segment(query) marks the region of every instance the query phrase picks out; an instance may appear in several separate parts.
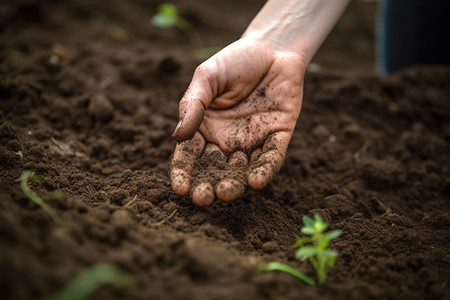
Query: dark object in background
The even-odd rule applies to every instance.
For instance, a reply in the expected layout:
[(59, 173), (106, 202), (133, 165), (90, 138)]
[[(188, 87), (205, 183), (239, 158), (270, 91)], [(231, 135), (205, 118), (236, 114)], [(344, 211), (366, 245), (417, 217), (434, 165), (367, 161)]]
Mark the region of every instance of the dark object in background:
[(381, 0), (379, 10), (377, 46), (377, 66), (379, 71), (383, 73), (393, 72), (406, 67), (414, 65), (433, 64), (450, 64), (450, 0)]

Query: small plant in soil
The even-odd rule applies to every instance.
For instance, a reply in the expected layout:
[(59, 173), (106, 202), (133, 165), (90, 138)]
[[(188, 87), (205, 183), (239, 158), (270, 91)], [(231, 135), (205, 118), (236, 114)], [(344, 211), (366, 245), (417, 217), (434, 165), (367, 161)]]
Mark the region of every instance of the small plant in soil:
[(32, 191), (31, 190), (28, 185), (28, 180), (30, 179), (35, 182), (41, 182), (41, 178), (32, 171), (28, 170), (24, 170), (19, 178), (22, 191), (28, 199), (39, 206), (51, 216), (55, 223), (61, 226), (62, 222), (60, 218), (51, 206), (50, 206), (41, 198)]
[(8, 47), (3, 47), (0, 51), (3, 54), (13, 58), (18, 58), (22, 56), (22, 53), (19, 51), (15, 49)]
[[(295, 256), (297, 259), (304, 260), (308, 259), (316, 272), (318, 284), (323, 285), (326, 281), (328, 270), (329, 268), (334, 266), (338, 255), (338, 251), (329, 249), (328, 248), (330, 241), (340, 236), (342, 232), (341, 230), (335, 230), (325, 234), (324, 232), (328, 226), (319, 214), (315, 214), (314, 219), (307, 216), (302, 217), (304, 226), (301, 230), (302, 234), (309, 235), (309, 237), (300, 238), (294, 245), (295, 248), (299, 248), (296, 252)], [(278, 262), (272, 262), (259, 267), (259, 271), (282, 271), (294, 276), (310, 285), (315, 285), (315, 281), (306, 275), (292, 267)]]
[(111, 284), (120, 289), (127, 290), (133, 289), (135, 285), (135, 281), (132, 276), (124, 272), (114, 264), (108, 263), (97, 263), (82, 271), (75, 277), (58, 293), (49, 297), (43, 299), (46, 300), (82, 300), (87, 298), (94, 292), (102, 286), (107, 284)]
[(157, 13), (153, 16), (151, 21), (154, 26), (161, 28), (171, 28), (175, 27), (179, 29), (184, 33), (196, 50), (195, 51), (195, 55), (200, 58), (207, 58), (219, 51), (222, 47), (204, 47), (204, 44), (198, 32), (187, 20), (183, 18), (178, 14), (178, 10), (173, 3), (163, 3), (158, 6)]

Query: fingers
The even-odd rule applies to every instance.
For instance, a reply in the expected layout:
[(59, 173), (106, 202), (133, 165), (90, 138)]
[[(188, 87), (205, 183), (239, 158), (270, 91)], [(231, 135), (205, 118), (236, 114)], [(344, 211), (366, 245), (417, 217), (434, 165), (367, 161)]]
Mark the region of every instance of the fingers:
[[(215, 198), (215, 195), (213, 187), (213, 183), (208, 180), (212, 180), (207, 176), (203, 174), (200, 176), (198, 176), (197, 180), (195, 180), (191, 195), (193, 201), (195, 205), (202, 207), (208, 206), (212, 204)], [(226, 157), (217, 145), (211, 143), (207, 143), (205, 147), (203, 155), (198, 164), (207, 167), (208, 161), (210, 159), (214, 156), (214, 159), (216, 163), (220, 161), (225, 161)], [(204, 172), (208, 172), (206, 169)]]
[(260, 153), (255, 154), (256, 150), (252, 153), (251, 159), (252, 157), (248, 175), (248, 183), (251, 188), (257, 190), (261, 189), (267, 185), (281, 168), (284, 162), (287, 148), (292, 134), (284, 131), (273, 133), (268, 139), (267, 139)]
[(242, 177), (246, 176), (239, 176), (239, 172), (243, 172), (248, 163), (248, 157), (244, 152), (240, 151), (235, 151), (229, 158), (228, 162), (230, 166), (234, 167), (235, 174), (236, 176), (232, 178), (228, 177), (221, 180), (218, 184), (216, 188), (216, 193), (217, 197), (223, 201), (230, 201), (234, 200), (238, 198), (245, 192), (246, 184)]
[(262, 149), (260, 148), (256, 148), (251, 154), (250, 158), (250, 162), (252, 163), (257, 159), (259, 154), (261, 153)]
[(214, 69), (208, 66), (204, 63), (197, 68), (195, 72), (192, 80), (186, 92), (179, 103), (179, 121), (174, 131), (173, 136), (178, 142), (188, 140), (192, 138), (202, 122), (205, 110), (210, 104), (213, 98), (216, 94), (216, 87), (212, 86), (215, 76)]
[(170, 175), (172, 188), (175, 193), (182, 196), (186, 195), (189, 193), (191, 182), (191, 173), (194, 166), (194, 162), (199, 158), (205, 146), (205, 141), (201, 135), (197, 132), (192, 139), (181, 143), (178, 143), (175, 149), (173, 158), (171, 164), (171, 168)]
[(192, 197), (193, 201), (196, 206), (203, 207), (210, 206), (213, 202), (215, 197), (212, 185), (208, 182), (201, 182), (200, 184), (193, 188)]
[[(247, 183), (253, 189), (257, 190), (261, 189), (267, 185), (281, 168), (284, 162), (286, 152), (291, 136), (289, 132), (278, 132), (271, 135), (266, 141), (262, 149), (258, 148), (253, 151), (250, 157), (250, 165), (247, 177), (245, 179), (245, 171), (249, 161), (248, 155), (241, 151), (237, 151), (230, 155), (227, 164), (225, 156), (217, 145), (209, 143), (205, 146), (205, 140), (198, 132), (191, 140), (180, 143), (176, 146), (171, 168), (171, 179), (172, 189), (179, 195), (187, 195), (191, 188), (191, 174), (193, 170), (195, 161), (199, 160), (200, 156), (204, 152), (202, 160), (209, 155), (213, 155), (215, 161), (212, 166), (214, 166), (216, 171), (221, 170), (213, 176), (205, 169), (207, 176), (198, 179), (192, 188), (191, 194), (194, 204), (198, 206), (203, 207), (211, 205), (216, 197), (224, 201), (231, 201), (240, 197), (245, 191)], [(228, 165), (225, 169), (216, 167), (223, 164)]]
[(212, 143), (208, 143), (205, 148), (204, 152), (204, 156), (205, 155), (209, 154), (215, 151), (217, 151), (218, 155), (220, 156), (220, 160), (225, 160), (226, 158), (222, 151), (217, 145)]
[(240, 151), (237, 151), (230, 155), (230, 156), (228, 161), (231, 166), (239, 167), (244, 166), (246, 166), (248, 162), (248, 157), (244, 152)]
[(236, 199), (240, 197), (245, 191), (245, 186), (242, 182), (232, 178), (226, 178), (219, 182), (219, 183), (216, 188), (216, 194), (219, 199), (223, 201), (231, 201)]
[(194, 181), (191, 195), (195, 205), (203, 207), (211, 205), (216, 197), (224, 201), (231, 201), (241, 196), (244, 192), (247, 184), (245, 172), (248, 161), (247, 155), (241, 151), (237, 151), (231, 155), (226, 163), (226, 157), (217, 145), (211, 143), (206, 145), (204, 153), (197, 166), (204, 166), (203, 172), (198, 175)]

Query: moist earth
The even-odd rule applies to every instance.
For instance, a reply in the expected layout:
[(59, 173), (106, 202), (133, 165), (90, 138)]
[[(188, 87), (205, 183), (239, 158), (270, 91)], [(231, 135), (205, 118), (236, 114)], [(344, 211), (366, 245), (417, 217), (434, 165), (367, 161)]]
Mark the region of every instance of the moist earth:
[[(113, 262), (136, 279), (136, 289), (126, 292), (107, 285), (94, 292), (90, 299), (295, 299), (300, 297), (330, 299), (448, 299), (450, 271), (449, 243), (450, 151), (450, 68), (445, 66), (415, 67), (384, 77), (373, 72), (373, 32), (376, 3), (354, 1), (313, 61), (305, 79), (304, 105), (282, 169), (270, 184), (261, 191), (246, 191), (242, 198), (233, 202), (216, 201), (209, 209), (195, 207), (189, 196), (179, 197), (171, 191), (168, 175), (169, 163), (175, 144), (171, 134), (177, 123), (178, 103), (200, 61), (195, 57), (187, 39), (178, 30), (153, 28), (150, 22), (158, 3), (153, 1), (45, 1), (21, 0), (0, 4), (0, 196), (0, 299), (34, 299), (56, 293), (81, 271), (98, 262)], [(332, 242), (331, 248), (339, 251), (339, 257), (324, 287), (310, 287), (288, 275), (276, 272), (259, 274), (255, 271), (259, 263), (274, 261), (287, 263), (314, 277), (313, 269), (307, 263), (295, 260), (292, 245), (300, 235), (301, 217), (320, 213), (332, 229), (342, 229), (342, 236)], [(207, 45), (226, 45), (237, 38), (265, 1), (181, 1), (177, 4), (181, 14), (199, 30)], [(25, 197), (17, 180), (26, 168), (42, 177), (42, 183), (30, 183), (30, 188), (47, 201), (61, 217), (63, 225), (59, 226), (42, 210)], [(48, 198), (48, 193), (57, 190), (62, 194)]]

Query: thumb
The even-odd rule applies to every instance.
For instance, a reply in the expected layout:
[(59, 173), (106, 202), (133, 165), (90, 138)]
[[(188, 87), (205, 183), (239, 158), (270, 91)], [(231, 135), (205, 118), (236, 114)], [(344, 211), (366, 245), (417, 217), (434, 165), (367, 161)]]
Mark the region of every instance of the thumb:
[(205, 110), (207, 109), (216, 93), (212, 91), (217, 89), (210, 83), (214, 82), (213, 77), (213, 72), (207, 66), (200, 65), (195, 72), (192, 80), (187, 90), (179, 103), (179, 121), (172, 136), (179, 142), (191, 139), (199, 128), (202, 122)]

